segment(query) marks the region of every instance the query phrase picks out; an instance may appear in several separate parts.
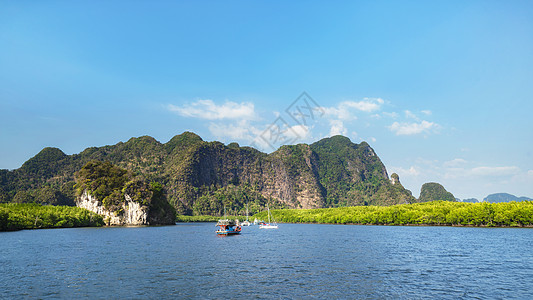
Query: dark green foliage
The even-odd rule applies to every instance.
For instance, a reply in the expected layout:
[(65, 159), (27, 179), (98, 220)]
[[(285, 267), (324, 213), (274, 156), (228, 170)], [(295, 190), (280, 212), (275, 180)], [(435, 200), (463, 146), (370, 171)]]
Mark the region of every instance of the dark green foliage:
[(23, 191), (18, 191), (13, 198), (12, 202), (21, 204), (24, 203), (33, 203), (34, 201), (34, 199), (32, 195), (27, 192)]
[(59, 205), (63, 205), (74, 206), (74, 204), (70, 197), (66, 196), (66, 194), (70, 194), (73, 192), (70, 190), (68, 190), (69, 186), (72, 187), (72, 183), (63, 186), (61, 191), (53, 188), (49, 186), (46, 186), (34, 192), (34, 201), (37, 203), (42, 204)]
[[(322, 223), (345, 224), (388, 225), (440, 225), (489, 226), (511, 226), (516, 227), (533, 226), (533, 201), (499, 203), (470, 203), (443, 201), (428, 202), (389, 206), (366, 206), (334, 208), (299, 210), (291, 209), (271, 211), (273, 217), (277, 222), (298, 223)], [(266, 212), (260, 212), (251, 218), (266, 219)]]
[(444, 187), (437, 183), (431, 182), (433, 183), (427, 183), (423, 184), (421, 188), (421, 192), (419, 198), (419, 202), (424, 202), (441, 200), (448, 201), (457, 201), (451, 192), (446, 191)]
[(131, 177), (126, 170), (115, 166), (109, 162), (91, 161), (84, 165), (76, 175), (76, 185), (77, 195), (80, 196), (83, 192), (87, 191), (101, 201), (106, 209), (110, 209), (112, 211), (117, 210), (120, 205), (124, 202), (124, 187)]
[(0, 204), (0, 231), (27, 229), (47, 228), (68, 227), (104, 226), (103, 217), (101, 216), (82, 208), (65, 206), (44, 206), (36, 204)]
[(365, 205), (370, 204), (387, 205), (413, 202), (414, 199), (409, 191), (405, 190), (401, 185), (392, 185), (388, 179), (385, 167), (373, 150), (365, 141), (360, 144), (354, 144), (347, 138), (343, 136), (334, 136), (328, 139), (323, 139), (311, 145), (311, 149), (317, 154), (318, 165), (317, 169), (320, 180), (326, 195), (326, 206), (332, 207), (354, 205)]
[(283, 208), (287, 207), (277, 200), (271, 198), (269, 199), (264, 197), (248, 185), (236, 186), (231, 184), (222, 188), (217, 188), (213, 187), (203, 191), (201, 196), (194, 202), (193, 209), (193, 215), (197, 216), (204, 215), (224, 216), (224, 207), (227, 214), (237, 215), (244, 215), (246, 210), (245, 208), (247, 204), (250, 215), (262, 210), (268, 202), (273, 208)]
[(34, 157), (29, 160), (22, 165), (21, 169), (27, 173), (32, 174), (36, 177), (40, 177), (49, 175), (58, 171), (62, 166), (67, 155), (57, 148), (46, 147)]
[(76, 177), (76, 185), (77, 195), (80, 196), (85, 192), (94, 196), (103, 203), (104, 208), (119, 215), (123, 213), (125, 202), (129, 199), (149, 208), (150, 212), (148, 216), (150, 224), (174, 224), (175, 209), (168, 203), (165, 191), (162, 184), (155, 182), (148, 183), (141, 176), (133, 177), (131, 173), (108, 162), (90, 161), (77, 172)]
[(127, 196), (133, 201), (145, 206), (149, 206), (155, 210), (160, 210), (164, 211), (173, 210), (166, 200), (166, 194), (161, 183), (154, 182), (148, 183), (140, 177), (133, 177), (131, 173), (108, 162), (91, 161), (84, 165), (76, 175), (76, 185), (77, 195), (80, 196), (83, 192), (87, 192), (94, 196), (102, 202), (105, 208), (114, 211), (120, 211)]

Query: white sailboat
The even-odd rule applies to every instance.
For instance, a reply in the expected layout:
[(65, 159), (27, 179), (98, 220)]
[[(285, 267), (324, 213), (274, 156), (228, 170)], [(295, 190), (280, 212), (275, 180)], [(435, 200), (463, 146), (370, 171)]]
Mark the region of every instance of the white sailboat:
[(249, 218), (248, 215), (249, 215), (248, 208), (248, 204), (247, 202), (246, 209), (246, 220), (240, 224), (243, 226), (250, 226), (251, 224), (248, 219)]
[(268, 223), (264, 224), (264, 223), (259, 226), (260, 229), (278, 229), (278, 226), (276, 222), (271, 223), (271, 215), (268, 204), (267, 203), (268, 215)]

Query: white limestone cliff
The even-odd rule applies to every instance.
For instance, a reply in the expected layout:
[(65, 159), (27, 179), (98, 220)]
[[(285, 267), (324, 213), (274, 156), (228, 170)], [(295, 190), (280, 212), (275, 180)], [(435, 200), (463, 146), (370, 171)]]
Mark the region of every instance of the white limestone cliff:
[(103, 216), (106, 224), (110, 226), (117, 225), (149, 225), (148, 216), (148, 206), (143, 206), (139, 203), (133, 201), (129, 195), (125, 195), (125, 201), (122, 205), (122, 213), (117, 213), (117, 211), (110, 211), (103, 206), (103, 203), (86, 191), (84, 191), (82, 195), (77, 199), (76, 204), (79, 207), (87, 209)]

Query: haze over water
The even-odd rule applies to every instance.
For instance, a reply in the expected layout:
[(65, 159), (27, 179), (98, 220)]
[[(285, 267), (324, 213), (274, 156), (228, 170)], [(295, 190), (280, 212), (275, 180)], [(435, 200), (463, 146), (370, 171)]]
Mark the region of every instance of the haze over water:
[(245, 227), (241, 236), (216, 237), (214, 223), (196, 223), (162, 227), (133, 227), (32, 230), (0, 233), (0, 298), (143, 298), (234, 299), (325, 298), (377, 299), (480, 298), (533, 299), (533, 284), (528, 280), (533, 274), (533, 237), (531, 229), (501, 228), (413, 227), (294, 224), (281, 224), (278, 230), (260, 230), (256, 227)]

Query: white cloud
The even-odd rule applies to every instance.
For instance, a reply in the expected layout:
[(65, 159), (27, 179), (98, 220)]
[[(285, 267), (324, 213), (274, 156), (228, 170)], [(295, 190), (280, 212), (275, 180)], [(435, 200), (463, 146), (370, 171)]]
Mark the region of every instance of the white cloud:
[(343, 122), (340, 120), (330, 120), (330, 131), (329, 135), (331, 136), (338, 135), (342, 135), (346, 136), (348, 131), (344, 126)]
[(347, 107), (348, 108), (353, 108), (360, 111), (367, 112), (373, 112), (379, 110), (381, 106), (384, 102), (384, 100), (380, 98), (364, 98), (364, 100), (356, 102), (352, 101), (345, 101), (340, 104), (343, 105)]
[(336, 107), (325, 107), (323, 108), (326, 116), (329, 117), (342, 120), (353, 120), (357, 119), (357, 117), (349, 112), (347, 109), (341, 108), (341, 105), (340, 105)]
[(227, 138), (234, 139), (246, 140), (251, 139), (251, 126), (250, 128), (245, 120), (236, 124), (211, 123), (208, 128), (209, 130), (215, 137), (223, 139)]
[(515, 175), (519, 173), (521, 169), (515, 166), (492, 167), (481, 166), (483, 167), (477, 167), (472, 169), (471, 172), (472, 175), (481, 176), (506, 176)]
[(394, 112), (383, 112), (383, 115), (387, 117), (393, 118), (394, 119), (398, 118), (398, 113)]
[(419, 123), (395, 122), (391, 125), (388, 128), (397, 135), (413, 135), (423, 133), (427, 133), (431, 131), (431, 130), (435, 130), (439, 128), (439, 125), (433, 122), (429, 122), (424, 120)]
[(462, 166), (466, 164), (467, 162), (466, 160), (459, 158), (457, 158), (452, 160), (444, 162), (443, 165), (445, 167), (450, 168), (454, 168)]
[(412, 165), (409, 169), (405, 169), (400, 167), (392, 168), (400, 177), (400, 180), (402, 176), (417, 176), (421, 173), (413, 166)]
[(412, 119), (419, 120), (417, 116), (412, 112), (408, 110), (405, 110), (404, 113), (406, 117), (407, 118)]
[(309, 137), (310, 133), (310, 129), (308, 126), (302, 125), (294, 125), (296, 126), (291, 126), (284, 134), (290, 139), (300, 140), (304, 140)]
[(424, 114), (428, 116), (432, 115), (432, 111), (430, 110), (422, 110), (421, 112)]
[(211, 100), (198, 100), (198, 101), (180, 106), (168, 104), (167, 109), (182, 116), (202, 119), (213, 120), (233, 119), (246, 120), (252, 120), (256, 118), (255, 108), (253, 103), (247, 102), (238, 103), (230, 101), (226, 101), (223, 105), (218, 105)]
[(354, 120), (358, 118), (354, 114), (356, 111), (369, 113), (377, 111), (381, 109), (381, 106), (386, 102), (380, 98), (365, 98), (360, 101), (344, 101), (340, 103), (334, 107), (323, 107), (326, 116), (341, 120)]

